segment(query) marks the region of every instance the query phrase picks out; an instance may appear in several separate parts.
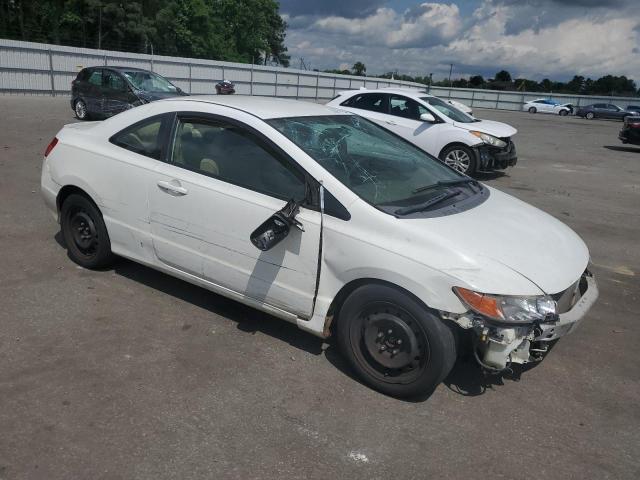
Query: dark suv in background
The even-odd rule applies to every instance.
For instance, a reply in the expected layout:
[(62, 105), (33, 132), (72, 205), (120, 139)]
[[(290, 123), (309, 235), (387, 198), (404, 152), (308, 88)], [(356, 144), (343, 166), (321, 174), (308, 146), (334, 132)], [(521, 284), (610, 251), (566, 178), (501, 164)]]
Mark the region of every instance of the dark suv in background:
[(104, 66), (83, 68), (72, 83), (71, 98), (71, 107), (74, 111), (78, 119), (83, 120), (94, 118), (106, 118), (133, 107), (159, 99), (178, 96), (188, 95), (163, 77), (153, 72), (137, 68)]

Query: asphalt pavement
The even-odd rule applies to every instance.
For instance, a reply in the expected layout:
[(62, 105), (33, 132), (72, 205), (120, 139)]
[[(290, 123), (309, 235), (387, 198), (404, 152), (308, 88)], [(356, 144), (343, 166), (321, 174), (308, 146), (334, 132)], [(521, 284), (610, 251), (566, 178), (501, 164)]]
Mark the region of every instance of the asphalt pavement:
[(468, 479), (473, 478), (640, 479), (640, 147), (624, 147), (617, 138), (621, 122), (488, 110), (475, 111), (478, 117), (507, 122), (520, 130), (515, 139), (520, 161), (504, 175), (487, 175), (482, 180), (554, 215), (574, 229), (589, 245), (601, 297), (576, 332), (560, 341), (545, 361), (520, 376), (484, 377), (473, 363), (463, 360), (430, 398), (415, 403), (380, 395), (355, 380), (332, 342), (323, 342), (291, 325), (125, 259), (107, 271), (87, 271), (67, 259), (56, 224), (38, 195), (42, 153), (61, 125), (74, 121), (67, 97), (0, 96), (0, 479), (327, 479)]

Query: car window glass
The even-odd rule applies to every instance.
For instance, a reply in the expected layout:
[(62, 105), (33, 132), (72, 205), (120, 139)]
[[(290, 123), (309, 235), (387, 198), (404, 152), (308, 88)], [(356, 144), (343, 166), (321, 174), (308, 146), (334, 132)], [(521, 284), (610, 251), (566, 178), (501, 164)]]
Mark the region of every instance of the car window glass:
[(180, 120), (176, 130), (172, 154), (172, 163), (187, 169), (262, 193), (279, 198), (301, 200), (305, 197), (305, 180), (302, 174), (286, 164), (285, 160), (250, 132), (237, 126), (221, 122), (211, 122), (203, 120)]
[(411, 99), (402, 96), (392, 95), (390, 98), (390, 114), (396, 116), (415, 120), (419, 120), (422, 113), (430, 113), (427, 108), (421, 105), (417, 102)]
[(267, 122), (297, 145), (337, 179), (362, 198), (375, 205), (398, 203), (415, 200), (415, 190), (423, 186), (435, 184), (439, 181), (457, 180), (462, 177), (435, 158), (406, 141), (371, 122), (356, 115), (330, 115), (272, 119)]
[(130, 71), (124, 71), (123, 74), (136, 89), (148, 92), (165, 93), (177, 93), (177, 88), (166, 79), (163, 77), (152, 72), (141, 70), (132, 70)]
[(596, 104), (592, 106), (595, 108), (606, 108), (606, 105), (604, 104)]
[(102, 70), (94, 70), (89, 77), (88, 82), (96, 86), (102, 86)]
[(111, 140), (114, 144), (131, 151), (155, 159), (160, 160), (162, 143), (160, 136), (162, 121), (162, 117), (156, 117), (145, 122), (137, 124), (124, 130), (113, 136)]
[(342, 103), (342, 105), (360, 109), (382, 113), (386, 113), (384, 94), (375, 94), (360, 94), (353, 97)]
[(114, 72), (109, 71), (105, 71), (103, 79), (104, 86), (111, 89), (119, 91), (123, 91), (125, 88), (124, 80), (121, 76)]

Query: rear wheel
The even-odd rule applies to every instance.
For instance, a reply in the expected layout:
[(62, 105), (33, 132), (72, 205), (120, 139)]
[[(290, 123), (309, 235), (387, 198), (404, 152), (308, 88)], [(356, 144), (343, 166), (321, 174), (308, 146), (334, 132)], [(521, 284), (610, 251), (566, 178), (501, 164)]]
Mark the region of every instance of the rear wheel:
[(586, 112), (585, 118), (590, 120), (594, 118), (595, 116), (593, 112), (588, 112), (587, 114)]
[(445, 148), (441, 153), (440, 158), (443, 163), (457, 171), (464, 174), (470, 175), (474, 173), (476, 169), (476, 160), (475, 153), (468, 147), (461, 145), (453, 145)]
[(80, 99), (76, 101), (74, 108), (75, 116), (80, 120), (88, 120), (89, 118), (88, 109), (87, 111), (86, 103), (82, 100)]
[(530, 107), (528, 110), (529, 113), (535, 114), (537, 111), (538, 110), (534, 107)]
[(559, 113), (560, 116), (567, 116), (568, 114), (568, 110), (560, 110)]
[(450, 371), (456, 359), (456, 350), (453, 332), (431, 311), (415, 299), (393, 287), (373, 284), (359, 287), (347, 298), (339, 312), (338, 325), (338, 343), (343, 354), (360, 378), (371, 387), (385, 394), (401, 397), (410, 397), (431, 393)]
[(92, 269), (105, 267), (111, 264), (115, 257), (111, 251), (109, 236), (101, 214), (97, 207), (85, 196), (77, 194), (72, 194), (64, 200), (60, 213), (61, 223), (61, 229), (68, 251), (69, 257), (76, 263), (86, 268)]

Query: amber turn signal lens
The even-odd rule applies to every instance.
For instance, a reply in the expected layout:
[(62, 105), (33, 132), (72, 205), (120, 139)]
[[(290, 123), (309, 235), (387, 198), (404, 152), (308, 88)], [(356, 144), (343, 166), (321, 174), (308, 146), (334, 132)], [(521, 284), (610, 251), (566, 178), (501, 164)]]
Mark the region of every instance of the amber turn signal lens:
[(454, 287), (454, 291), (464, 303), (477, 312), (493, 319), (504, 320), (504, 316), (501, 310), (497, 299), (491, 296), (479, 293), (460, 287)]

